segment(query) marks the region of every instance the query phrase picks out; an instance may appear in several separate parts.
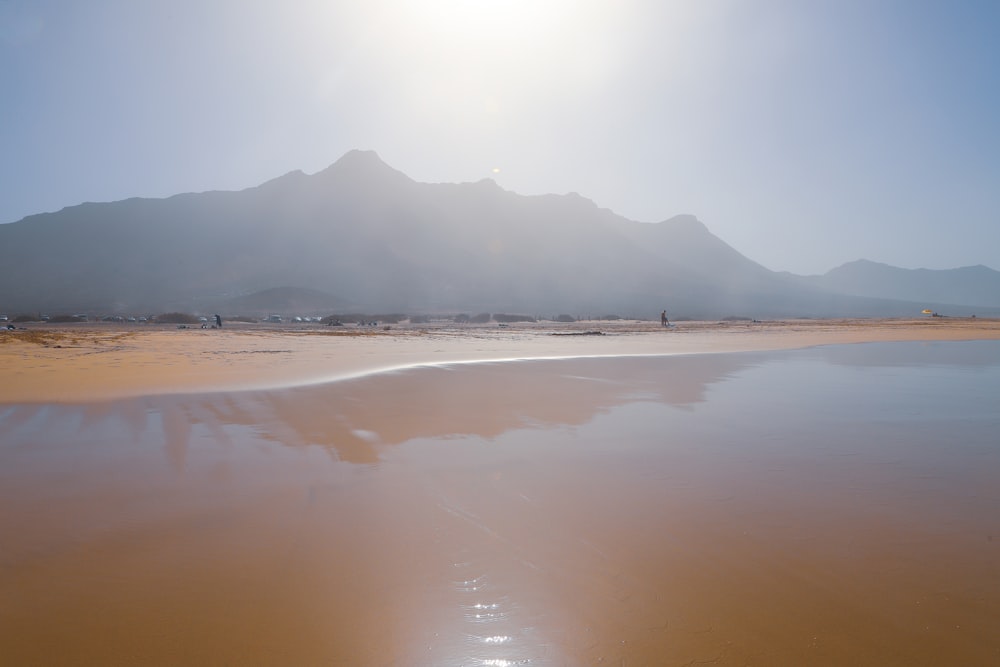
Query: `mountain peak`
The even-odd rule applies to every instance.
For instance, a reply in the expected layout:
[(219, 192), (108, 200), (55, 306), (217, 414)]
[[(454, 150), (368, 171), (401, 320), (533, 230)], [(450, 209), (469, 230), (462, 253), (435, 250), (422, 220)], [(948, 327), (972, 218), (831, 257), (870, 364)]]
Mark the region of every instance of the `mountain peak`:
[(707, 228), (694, 214), (678, 214), (664, 221), (665, 222), (677, 226), (684, 226), (696, 228)]
[(331, 166), (339, 166), (355, 168), (362, 167), (384, 167), (388, 168), (388, 166), (380, 157), (376, 151), (372, 150), (351, 149), (340, 158)]
[(347, 152), (339, 159), (329, 167), (315, 175), (324, 178), (330, 178), (358, 180), (369, 183), (390, 180), (405, 182), (412, 181), (409, 177), (385, 163), (375, 151), (355, 149)]

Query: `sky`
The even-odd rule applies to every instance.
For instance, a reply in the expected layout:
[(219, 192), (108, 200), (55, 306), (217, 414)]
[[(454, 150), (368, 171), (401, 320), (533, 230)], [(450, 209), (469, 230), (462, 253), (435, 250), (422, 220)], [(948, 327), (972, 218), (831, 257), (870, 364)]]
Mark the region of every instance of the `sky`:
[(488, 178), (521, 195), (576, 192), (630, 219), (652, 223), (691, 213), (736, 250), (772, 270), (814, 275), (861, 258), (907, 268), (941, 269), (980, 264), (1000, 269), (1000, 23), (1000, 2), (963, 0), (378, 0), (354, 1), (160, 0), (0, 1), (0, 223), (81, 203), (251, 187), (296, 169), (315, 174), (352, 149), (376, 150), (385, 162), (420, 182), (468, 182)]

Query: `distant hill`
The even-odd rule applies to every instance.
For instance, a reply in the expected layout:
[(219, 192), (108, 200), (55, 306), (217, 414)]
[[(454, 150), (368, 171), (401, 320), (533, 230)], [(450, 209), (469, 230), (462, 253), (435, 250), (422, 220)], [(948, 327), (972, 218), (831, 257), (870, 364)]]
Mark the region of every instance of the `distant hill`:
[(228, 314), (285, 311), (441, 313), (460, 312), (570, 313), (577, 316), (613, 314), (654, 318), (664, 307), (672, 317), (806, 317), (914, 315), (928, 305), (924, 291), (890, 292), (872, 283), (868, 292), (849, 291), (815, 279), (772, 272), (738, 253), (692, 216), (680, 216), (654, 224), (632, 222), (577, 194), (524, 196), (503, 189), (491, 180), (457, 184), (420, 184), (387, 165), (373, 152), (351, 151), (325, 170), (310, 176), (297, 171), (240, 192), (212, 192), (79, 205), (0, 226), (0, 312), (161, 312), (178, 310)]
[(866, 260), (858, 260), (838, 267), (821, 276), (811, 276), (803, 278), (809, 284), (831, 291), (852, 295), (893, 299), (934, 304), (949, 304), (993, 308), (1000, 306), (1000, 272), (981, 265), (944, 270), (914, 269), (904, 269)]

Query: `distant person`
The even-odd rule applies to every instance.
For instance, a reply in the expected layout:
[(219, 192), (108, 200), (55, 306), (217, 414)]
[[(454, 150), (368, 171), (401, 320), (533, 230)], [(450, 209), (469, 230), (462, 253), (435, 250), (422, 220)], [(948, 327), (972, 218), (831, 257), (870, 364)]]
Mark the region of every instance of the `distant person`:
[(661, 312), (661, 326), (665, 327), (669, 325), (669, 323), (666, 312), (665, 310)]
[(222, 321), (220, 315), (216, 314), (215, 315), (216, 326), (221, 329), (222, 327)]

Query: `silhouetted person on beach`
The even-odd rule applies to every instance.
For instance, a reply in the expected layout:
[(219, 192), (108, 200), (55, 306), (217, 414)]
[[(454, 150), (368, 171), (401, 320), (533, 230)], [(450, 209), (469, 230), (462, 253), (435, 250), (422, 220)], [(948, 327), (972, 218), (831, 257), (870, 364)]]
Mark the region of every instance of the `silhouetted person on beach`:
[(661, 326), (667, 327), (669, 323), (666, 312), (665, 310), (661, 312)]
[(222, 321), (220, 315), (216, 314), (215, 315), (215, 319), (217, 327), (221, 329), (222, 327)]

